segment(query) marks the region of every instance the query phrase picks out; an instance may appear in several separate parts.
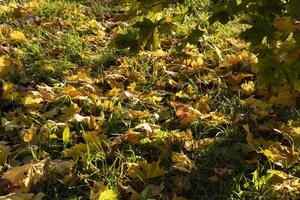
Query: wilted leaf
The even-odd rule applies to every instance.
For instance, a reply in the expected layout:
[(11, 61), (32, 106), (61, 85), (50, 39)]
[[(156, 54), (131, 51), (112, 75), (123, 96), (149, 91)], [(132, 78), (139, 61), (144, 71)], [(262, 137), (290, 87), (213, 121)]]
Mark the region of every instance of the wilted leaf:
[(30, 91), (32, 92), (28, 92), (25, 97), (23, 103), (25, 107), (32, 108), (41, 108), (42, 106), (43, 98), (41, 97), (43, 97), (40, 93), (35, 91)]
[(28, 192), (35, 185), (40, 181), (44, 174), (45, 173), (44, 168), (46, 164), (49, 161), (46, 159), (44, 160), (43, 160), (32, 163), (27, 164), (20, 167), (17, 167), (9, 170), (1, 177), (8, 180), (12, 183), (14, 187), (18, 188), (19, 191)]
[(30, 128), (22, 131), (22, 135), (23, 141), (28, 143), (29, 142), (32, 140), (37, 131), (36, 127), (35, 127), (33, 124)]
[(290, 167), (297, 161), (299, 153), (298, 152), (294, 147), (289, 147), (281, 145), (279, 144), (281, 143), (276, 143), (273, 145), (268, 149), (265, 149), (263, 152), (264, 155), (272, 162), (284, 168), (288, 168)]
[(282, 192), (288, 192), (286, 193), (295, 192), (299, 192), (300, 188), (300, 179), (297, 177), (290, 175), (289, 175), (282, 171), (276, 170), (268, 170), (268, 174), (270, 177), (268, 181), (268, 182), (272, 184), (275, 190), (278, 190)]
[(15, 84), (9, 83), (4, 83), (3, 86), (3, 93), (2, 95), (5, 99), (15, 101), (18, 96), (20, 94), (18, 94), (14, 85)]
[(41, 192), (37, 194), (32, 193), (28, 193), (14, 192), (16, 193), (12, 193), (5, 196), (0, 196), (0, 200), (42, 200), (45, 195), (42, 193)]
[(6, 161), (11, 149), (10, 146), (9, 146), (2, 142), (1, 144), (0, 142), (0, 165), (4, 165)]
[(153, 178), (162, 176), (167, 173), (167, 171), (163, 169), (160, 168), (159, 163), (160, 163), (159, 161), (155, 161), (151, 163), (149, 163), (146, 161), (140, 161), (137, 163), (129, 163), (128, 166), (128, 174), (130, 178), (136, 179), (140, 179), (145, 180)]
[(195, 168), (195, 163), (194, 161), (189, 159), (186, 155), (181, 152), (182, 153), (173, 152), (172, 155), (172, 162), (174, 163), (173, 167), (178, 170), (181, 171), (189, 173), (191, 172), (191, 170)]

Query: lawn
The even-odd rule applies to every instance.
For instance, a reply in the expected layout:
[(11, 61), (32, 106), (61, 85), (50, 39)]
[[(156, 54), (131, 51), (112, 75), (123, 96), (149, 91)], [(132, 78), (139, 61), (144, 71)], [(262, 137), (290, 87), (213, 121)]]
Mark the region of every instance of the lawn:
[[(167, 200), (221, 200), (226, 199), (235, 200), (244, 199), (263, 200), (300, 199), (300, 164), (299, 160), (300, 130), (300, 83), (291, 93), (286, 83), (281, 85), (277, 90), (270, 92), (258, 83), (256, 66), (259, 61), (249, 43), (240, 39), (239, 34), (250, 27), (241, 23), (242, 14), (226, 24), (208, 22), (213, 4), (207, 0), (193, 0), (193, 15), (183, 18), (181, 23), (167, 21), (172, 34), (160, 34), (157, 41), (151, 40), (153, 49), (147, 36), (140, 42), (144, 32), (139, 32), (140, 36), (137, 42), (134, 26), (144, 26), (146, 22), (140, 17), (126, 19), (128, 3), (111, 1), (67, 0), (26, 0), (0, 3), (0, 196), (0, 200), (80, 199), (111, 200), (121, 199), (138, 200), (158, 199)], [(199, 36), (191, 42), (187, 36), (196, 27), (200, 27)], [(166, 9), (162, 15), (170, 16), (173, 9)]]

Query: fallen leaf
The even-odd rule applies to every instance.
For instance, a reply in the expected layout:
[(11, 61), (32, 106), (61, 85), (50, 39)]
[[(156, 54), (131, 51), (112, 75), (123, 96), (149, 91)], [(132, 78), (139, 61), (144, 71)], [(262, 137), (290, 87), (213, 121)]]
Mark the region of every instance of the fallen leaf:
[(182, 153), (173, 152), (171, 157), (173, 164), (174, 162), (173, 167), (178, 170), (181, 171), (185, 172), (190, 173), (192, 169), (193, 169), (197, 166), (195, 166), (195, 162), (187, 157), (186, 155), (181, 152)]
[(48, 159), (44, 159), (46, 160), (43, 160), (27, 164), (19, 167), (13, 168), (4, 173), (5, 174), (1, 177), (8, 180), (12, 183), (15, 188), (18, 188), (18, 191), (26, 192), (30, 191), (30, 189), (40, 181), (44, 174), (45, 173), (44, 168), (46, 164), (48, 161)]
[(2, 167), (5, 163), (9, 154), (11, 149), (9, 145), (7, 145), (3, 142), (0, 142), (0, 165), (2, 165)]
[(163, 169), (160, 168), (159, 163), (160, 163), (159, 161), (155, 161), (151, 163), (149, 163), (146, 161), (140, 161), (136, 163), (129, 163), (128, 166), (128, 175), (130, 178), (137, 179), (145, 180), (153, 178), (162, 176), (167, 173), (167, 171)]
[(118, 195), (116, 191), (111, 189), (108, 189), (102, 192), (101, 193), (98, 199), (99, 200), (116, 200), (118, 199)]
[(277, 142), (278, 143), (275, 143), (268, 149), (263, 150), (263, 154), (272, 162), (284, 168), (288, 168), (292, 166), (293, 164), (297, 162), (298, 157), (299, 153), (294, 147), (290, 147), (284, 146)]
[(0, 196), (0, 200), (41, 200), (43, 199), (45, 195), (41, 192), (37, 194), (31, 193), (25, 193), (16, 192), (9, 194), (5, 196)]
[(22, 32), (18, 31), (12, 31), (10, 34), (10, 38), (14, 41), (21, 42), (26, 40), (26, 38), (24, 34)]

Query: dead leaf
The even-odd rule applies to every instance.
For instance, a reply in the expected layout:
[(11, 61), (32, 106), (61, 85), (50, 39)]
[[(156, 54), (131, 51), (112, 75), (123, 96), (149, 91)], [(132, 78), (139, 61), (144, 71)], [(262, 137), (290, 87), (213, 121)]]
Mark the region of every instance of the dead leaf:
[(50, 160), (47, 159), (43, 160), (27, 164), (19, 167), (13, 168), (4, 173), (5, 174), (1, 177), (8, 180), (12, 183), (15, 188), (18, 188), (18, 191), (26, 192), (30, 191), (30, 189), (40, 181), (44, 174), (45, 172), (44, 170), (46, 163)]
[(145, 180), (153, 178), (162, 176), (167, 173), (167, 171), (163, 169), (160, 168), (159, 163), (160, 163), (159, 161), (155, 161), (151, 163), (149, 163), (146, 161), (140, 161), (136, 163), (128, 163), (128, 175), (130, 178), (137, 179)]
[(5, 145), (7, 144), (4, 142), (0, 142), (0, 165), (4, 166), (3, 165), (7, 162), (6, 161), (11, 149), (9, 145)]
[(187, 157), (186, 155), (181, 152), (182, 153), (173, 152), (172, 155), (172, 162), (174, 163), (173, 167), (178, 170), (181, 171), (185, 172), (190, 173), (192, 169), (193, 169), (197, 166), (195, 166), (195, 162)]

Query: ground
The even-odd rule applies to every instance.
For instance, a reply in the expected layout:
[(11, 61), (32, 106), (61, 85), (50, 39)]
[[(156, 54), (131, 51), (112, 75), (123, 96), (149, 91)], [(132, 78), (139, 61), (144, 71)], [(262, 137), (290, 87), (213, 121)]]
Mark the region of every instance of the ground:
[[(300, 165), (298, 160), (300, 140), (300, 116), (299, 93), (291, 94), (285, 85), (271, 93), (259, 87), (253, 67), (258, 61), (249, 44), (239, 39), (238, 34), (247, 27), (241, 24), (237, 19), (225, 25), (207, 23), (210, 5), (208, 1), (197, 2), (199, 14), (181, 25), (171, 37), (160, 37), (160, 48), (156, 50), (141, 50), (135, 54), (126, 50), (116, 49), (112, 41), (117, 34), (128, 29), (130, 22), (121, 21), (120, 15), (127, 11), (123, 4), (104, 2), (76, 0), (29, 0), (18, 3), (14, 2), (0, 4), (0, 69), (1, 87), (0, 106), (1, 110), (0, 139), (0, 199), (173, 199), (298, 199), (300, 185)], [(188, 44), (182, 49), (178, 50), (180, 40), (196, 23), (201, 24), (204, 33), (195, 44)]]

